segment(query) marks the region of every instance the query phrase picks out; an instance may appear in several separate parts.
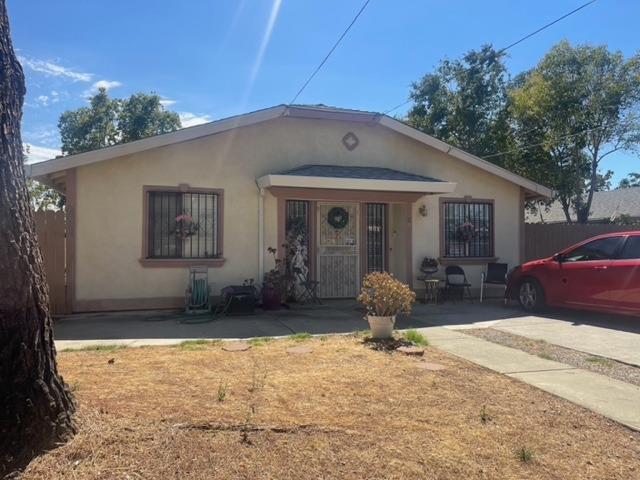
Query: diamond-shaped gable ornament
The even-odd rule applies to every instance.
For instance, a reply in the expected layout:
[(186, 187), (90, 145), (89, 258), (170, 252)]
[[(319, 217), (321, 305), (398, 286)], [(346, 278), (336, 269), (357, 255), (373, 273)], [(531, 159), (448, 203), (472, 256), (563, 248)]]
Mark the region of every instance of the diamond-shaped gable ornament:
[(359, 140), (357, 136), (352, 132), (347, 132), (342, 139), (342, 142), (347, 149), (347, 150), (352, 151), (359, 145)]

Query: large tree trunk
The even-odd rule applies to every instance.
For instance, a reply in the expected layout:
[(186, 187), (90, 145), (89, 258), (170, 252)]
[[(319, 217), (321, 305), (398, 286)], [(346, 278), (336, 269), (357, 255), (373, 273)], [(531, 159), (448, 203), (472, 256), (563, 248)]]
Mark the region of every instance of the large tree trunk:
[(20, 126), (25, 88), (22, 69), (16, 58), (11, 41), (5, 0), (0, 0), (0, 476), (25, 466), (34, 456), (68, 439), (75, 431), (73, 416), (75, 408), (73, 399), (57, 370), (48, 295), (40, 251), (36, 242), (33, 218), (25, 182)]

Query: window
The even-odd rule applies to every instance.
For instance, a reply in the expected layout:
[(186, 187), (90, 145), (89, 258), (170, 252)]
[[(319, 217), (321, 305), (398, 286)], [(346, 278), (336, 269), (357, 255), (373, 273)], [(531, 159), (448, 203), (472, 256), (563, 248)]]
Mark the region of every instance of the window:
[(286, 205), (286, 243), (288, 247), (287, 262), (287, 267), (291, 273), (298, 275), (305, 279), (309, 278), (310, 263), (309, 254), (310, 249), (309, 240), (310, 205), (308, 201), (294, 200), (287, 200)]
[(222, 257), (220, 227), (221, 192), (202, 191), (148, 191), (148, 197), (147, 221), (148, 233), (147, 258), (154, 259), (214, 259)]
[(620, 258), (623, 259), (640, 259), (640, 236), (630, 236), (627, 241), (622, 251)]
[(366, 265), (368, 273), (385, 271), (386, 268), (385, 263), (386, 240), (385, 236), (386, 228), (386, 205), (377, 203), (367, 203), (366, 208)]
[(480, 258), (493, 257), (494, 253), (493, 238), (493, 203), (488, 201), (480, 202), (449, 201), (445, 199), (442, 203), (443, 235), (444, 239), (442, 256), (452, 258)]
[(613, 258), (617, 251), (621, 243), (622, 237), (611, 237), (592, 241), (581, 246), (563, 255), (562, 261), (567, 262), (593, 261), (602, 260), (607, 260)]

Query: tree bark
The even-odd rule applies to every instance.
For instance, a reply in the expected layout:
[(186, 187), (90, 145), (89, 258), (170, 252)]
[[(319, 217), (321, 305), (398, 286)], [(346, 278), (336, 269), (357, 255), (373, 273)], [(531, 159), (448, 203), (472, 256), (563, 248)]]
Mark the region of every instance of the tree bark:
[(36, 241), (33, 217), (26, 189), (20, 128), (25, 87), (23, 71), (15, 55), (11, 40), (5, 0), (0, 1), (0, 276), (0, 477), (25, 466), (36, 455), (55, 446), (71, 437), (75, 431), (74, 417), (75, 405), (71, 394), (57, 370), (48, 295), (40, 251)]

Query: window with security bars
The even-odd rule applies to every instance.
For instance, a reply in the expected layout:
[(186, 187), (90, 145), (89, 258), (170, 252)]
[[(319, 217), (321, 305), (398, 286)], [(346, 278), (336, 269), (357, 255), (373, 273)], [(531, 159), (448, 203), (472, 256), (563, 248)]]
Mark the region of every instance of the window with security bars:
[(196, 259), (219, 258), (222, 253), (219, 246), (219, 217), (220, 199), (218, 193), (176, 192), (153, 191), (148, 194), (148, 258), (171, 258)]
[(459, 258), (470, 258), (493, 257), (493, 204), (489, 202), (463, 202), (447, 201), (443, 203), (444, 247), (444, 257)]
[(386, 240), (386, 204), (369, 203), (366, 207), (366, 257), (367, 261), (366, 265), (368, 273), (375, 272), (381, 272), (386, 270), (385, 260)]

